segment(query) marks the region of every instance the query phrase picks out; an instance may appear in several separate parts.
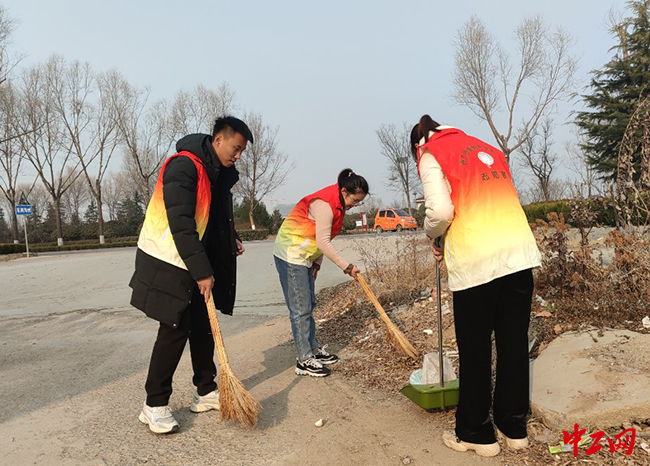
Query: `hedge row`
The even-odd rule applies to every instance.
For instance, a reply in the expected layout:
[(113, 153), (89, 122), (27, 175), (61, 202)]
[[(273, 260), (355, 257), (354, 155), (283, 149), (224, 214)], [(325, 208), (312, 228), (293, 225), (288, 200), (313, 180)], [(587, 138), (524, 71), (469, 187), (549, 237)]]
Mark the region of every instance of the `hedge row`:
[[(38, 243), (30, 246), (30, 252), (43, 252), (60, 251), (83, 250), (112, 248), (129, 247), (133, 247), (137, 246), (137, 237), (127, 239), (121, 238), (107, 239), (105, 244), (100, 244), (96, 241), (87, 241), (87, 240), (68, 242), (63, 246), (59, 246), (55, 243)], [(238, 231), (240, 237), (242, 241), (263, 240), (267, 238), (270, 233), (268, 229), (258, 229), (256, 230), (246, 230)], [(0, 255), (26, 252), (25, 244), (0, 243)]]
[[(139, 236), (128, 236), (124, 237), (105, 237), (105, 243), (108, 244), (128, 242), (137, 242)], [(69, 246), (98, 244), (98, 238), (91, 239), (73, 240), (69, 240), (64, 237), (65, 245)], [(42, 242), (34, 243), (34, 247), (57, 247), (57, 241), (51, 242)]]
[(527, 217), (529, 223), (534, 223), (538, 219), (546, 221), (548, 213), (554, 212), (563, 214), (565, 219), (569, 219), (570, 209), (567, 200), (561, 200), (559, 201), (542, 202), (530, 204), (523, 206), (524, 211)]
[(267, 239), (270, 233), (269, 229), (257, 229), (255, 230), (240, 230), (236, 233), (238, 233), (242, 241), (263, 240)]
[(584, 199), (551, 201), (549, 202), (541, 202), (527, 205), (523, 207), (529, 223), (534, 223), (538, 219), (546, 221), (549, 213), (554, 212), (562, 214), (567, 222), (576, 226), (584, 220), (591, 225), (611, 226), (615, 226), (615, 217), (614, 208), (611, 200), (600, 196), (594, 196)]
[[(133, 247), (137, 246), (137, 241), (124, 241), (120, 242), (117, 242), (101, 244), (97, 243), (77, 244), (67, 244), (63, 246), (47, 245), (37, 244), (39, 245), (30, 246), (30, 252), (41, 252), (64, 251), (80, 250), (101, 249), (129, 247)], [(16, 253), (22, 253), (26, 252), (25, 244), (0, 244), (0, 255)]]
[(22, 244), (4, 243), (0, 243), (0, 255), (19, 253), (25, 252), (25, 246)]

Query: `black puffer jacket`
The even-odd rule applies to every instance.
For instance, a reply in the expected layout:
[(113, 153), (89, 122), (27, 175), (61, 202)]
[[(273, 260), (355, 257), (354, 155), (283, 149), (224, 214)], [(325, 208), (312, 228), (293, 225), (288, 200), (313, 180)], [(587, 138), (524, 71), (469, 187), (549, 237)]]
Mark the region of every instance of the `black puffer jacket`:
[(194, 133), (179, 140), (176, 147), (178, 152), (189, 151), (200, 158), (211, 182), (211, 198), (210, 213), (207, 228), (201, 240), (199, 239), (194, 218), (196, 202), (196, 188), (198, 176), (194, 163), (188, 157), (177, 157), (168, 163), (163, 174), (163, 194), (169, 225), (176, 247), (188, 270), (181, 269), (151, 256), (138, 249), (136, 255), (136, 270), (129, 284), (133, 289), (131, 304), (144, 312), (150, 317), (177, 328), (182, 313), (190, 301), (196, 280), (214, 275), (215, 282), (213, 292), (216, 307), (223, 313), (232, 315), (236, 290), (236, 235), (233, 219), (233, 205), (231, 189), (240, 177), (235, 167), (226, 168), (220, 165), (211, 145), (212, 136)]

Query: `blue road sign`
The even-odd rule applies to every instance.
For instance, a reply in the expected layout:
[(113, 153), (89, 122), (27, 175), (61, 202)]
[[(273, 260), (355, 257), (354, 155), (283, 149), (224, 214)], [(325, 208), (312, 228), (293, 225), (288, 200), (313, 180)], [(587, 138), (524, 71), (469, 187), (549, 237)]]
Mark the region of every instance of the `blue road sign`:
[(15, 207), (16, 215), (31, 215), (32, 213), (32, 205), (16, 205)]

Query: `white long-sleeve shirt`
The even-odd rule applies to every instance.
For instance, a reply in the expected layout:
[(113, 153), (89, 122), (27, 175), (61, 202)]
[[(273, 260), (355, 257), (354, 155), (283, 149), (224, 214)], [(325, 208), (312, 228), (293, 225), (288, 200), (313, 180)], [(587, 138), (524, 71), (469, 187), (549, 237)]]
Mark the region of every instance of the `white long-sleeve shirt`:
[[(454, 206), (451, 199), (451, 190), (450, 185), (441, 167), (433, 155), (426, 149), (421, 157), (419, 171), (424, 193), (426, 216), (424, 222), (425, 232), (429, 238), (434, 239), (444, 234), (454, 218)], [(420, 145), (425, 144), (424, 137), (420, 141)], [(439, 129), (446, 129), (452, 127), (442, 126)], [(429, 137), (434, 133), (431, 131)]]

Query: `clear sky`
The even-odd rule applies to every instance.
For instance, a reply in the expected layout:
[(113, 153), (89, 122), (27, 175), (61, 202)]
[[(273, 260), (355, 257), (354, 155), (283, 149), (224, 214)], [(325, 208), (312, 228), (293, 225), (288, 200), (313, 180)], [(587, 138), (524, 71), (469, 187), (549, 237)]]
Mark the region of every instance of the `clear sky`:
[[(486, 124), (464, 107), (456, 105), (451, 98), (454, 60), (452, 43), (456, 32), (474, 14), (506, 45), (512, 42), (514, 29), (523, 17), (540, 13), (549, 25), (566, 27), (577, 41), (573, 52), (580, 57), (578, 93), (588, 82), (588, 72), (607, 63), (613, 41), (606, 31), (605, 19), (610, 9), (624, 10), (624, 0), (548, 0), (537, 2), (514, 0), (396, 1), (371, 0), (287, 1), (246, 1), (88, 0), (0, 0), (13, 18), (19, 21), (13, 37), (12, 51), (26, 55), (22, 67), (42, 62), (55, 52), (70, 60), (88, 61), (95, 70), (119, 69), (133, 84), (151, 86), (155, 98), (172, 98), (179, 89), (189, 90), (199, 83), (215, 88), (225, 80), (235, 92), (239, 110), (262, 111), (266, 123), (279, 127), (279, 146), (297, 165), (284, 185), (266, 199), (267, 204), (294, 203), (307, 194), (334, 182), (339, 171), (348, 166), (367, 178), (372, 192), (388, 203), (397, 196), (386, 188), (387, 166), (381, 154), (375, 131), (382, 123), (413, 124), (425, 112), (441, 123), (452, 125), (495, 144)], [(563, 154), (562, 143), (571, 133), (564, 123), (572, 106), (566, 103), (557, 118), (556, 151)]]

